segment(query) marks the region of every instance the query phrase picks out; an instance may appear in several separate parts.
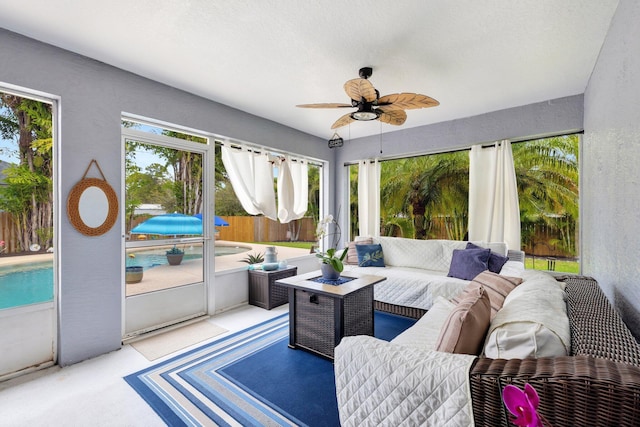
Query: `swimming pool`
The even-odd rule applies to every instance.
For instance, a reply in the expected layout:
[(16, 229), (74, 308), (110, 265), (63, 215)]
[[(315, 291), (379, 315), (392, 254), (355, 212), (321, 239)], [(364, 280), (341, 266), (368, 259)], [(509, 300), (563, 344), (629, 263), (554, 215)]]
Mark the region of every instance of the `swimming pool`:
[[(155, 249), (153, 250), (147, 250), (132, 252), (128, 253), (126, 260), (126, 266), (142, 266), (145, 271), (156, 266), (168, 264), (165, 249)], [(215, 246), (215, 257), (242, 253), (251, 249), (250, 247), (234, 246)], [(197, 246), (195, 247), (188, 247), (184, 248), (185, 253), (183, 258), (183, 262), (185, 261), (202, 258), (202, 248)]]
[[(14, 265), (0, 268), (0, 309), (9, 308), (52, 301), (54, 295), (53, 288), (53, 262), (39, 262), (35, 263)], [(126, 266), (141, 265), (145, 271), (156, 266), (168, 264), (164, 250), (152, 250), (136, 252), (134, 258), (126, 257)], [(248, 251), (250, 247), (230, 246), (215, 246), (215, 256), (221, 256), (240, 253)], [(201, 248), (185, 248), (185, 254), (184, 261), (202, 258)]]
[(53, 273), (52, 262), (42, 262), (37, 263), (13, 266), (0, 269), (0, 309), (45, 302), (53, 300)]

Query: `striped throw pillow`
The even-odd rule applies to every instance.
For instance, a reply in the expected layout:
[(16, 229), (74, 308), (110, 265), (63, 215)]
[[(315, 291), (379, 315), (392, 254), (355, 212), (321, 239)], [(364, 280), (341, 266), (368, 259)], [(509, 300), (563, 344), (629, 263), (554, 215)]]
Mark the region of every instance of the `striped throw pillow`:
[(358, 258), (357, 251), (355, 246), (362, 244), (373, 244), (373, 238), (356, 238), (356, 241), (349, 242), (347, 252), (348, 250), (345, 264), (358, 265)]
[(518, 285), (523, 282), (522, 278), (516, 277), (504, 276), (491, 272), (487, 270), (477, 275), (462, 292), (451, 300), (455, 304), (459, 303), (471, 289), (474, 289), (478, 286), (483, 286), (489, 297), (491, 305), (491, 320), (501, 308), (507, 295)]
[(476, 286), (469, 290), (461, 301), (451, 311), (440, 332), (435, 349), (439, 351), (451, 353), (479, 355), (482, 349), (483, 343), (490, 324), (490, 314), (491, 310), (490, 305), (489, 296), (481, 286)]

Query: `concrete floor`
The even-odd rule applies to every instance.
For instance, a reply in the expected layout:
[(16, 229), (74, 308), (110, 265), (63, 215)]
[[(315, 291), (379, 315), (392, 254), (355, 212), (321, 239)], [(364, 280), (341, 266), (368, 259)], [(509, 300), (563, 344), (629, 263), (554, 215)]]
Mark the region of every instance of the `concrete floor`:
[(211, 322), (228, 330), (225, 334), (215, 337), (151, 362), (129, 345), (124, 345), (120, 350), (64, 368), (54, 367), (0, 383), (0, 427), (78, 426), (164, 426), (165, 424), (136, 392), (122, 378), (127, 375), (203, 344), (220, 338), (289, 311), (287, 304), (269, 311), (256, 307), (247, 305), (213, 317), (205, 321)]

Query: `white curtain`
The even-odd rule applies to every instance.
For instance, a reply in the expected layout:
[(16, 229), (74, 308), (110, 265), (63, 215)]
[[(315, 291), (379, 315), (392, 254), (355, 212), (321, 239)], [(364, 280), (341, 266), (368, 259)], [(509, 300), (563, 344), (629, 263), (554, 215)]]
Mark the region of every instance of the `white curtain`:
[(359, 236), (373, 236), (375, 237), (380, 235), (380, 165), (378, 159), (374, 160), (363, 160), (359, 161), (358, 176), (358, 204)]
[(279, 166), (277, 187), (278, 193), (278, 218), (281, 223), (287, 223), (293, 220), (303, 217), (307, 210), (308, 204), (308, 167), (307, 162), (299, 159), (293, 161), (289, 156), (285, 156), (280, 162)]
[(469, 240), (475, 241), (498, 242), (505, 242), (509, 249), (519, 250), (521, 246), (520, 221), (519, 207), (516, 178), (510, 141), (500, 141), (491, 147), (483, 148), (479, 145), (472, 147), (470, 153), (469, 184)]
[(257, 154), (243, 147), (239, 149), (223, 144), (221, 148), (223, 162), (235, 193), (243, 207), (251, 215), (257, 215), (261, 214), (273, 220), (277, 219), (275, 196), (273, 185), (273, 165), (266, 153)]

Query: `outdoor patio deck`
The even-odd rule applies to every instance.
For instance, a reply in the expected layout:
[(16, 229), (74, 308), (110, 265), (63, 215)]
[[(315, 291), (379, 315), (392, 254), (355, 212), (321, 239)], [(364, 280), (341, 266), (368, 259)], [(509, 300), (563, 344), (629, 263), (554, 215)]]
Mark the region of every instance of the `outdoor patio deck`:
[[(169, 265), (163, 265), (152, 268), (145, 271), (142, 282), (132, 284), (127, 284), (127, 296), (137, 295), (143, 293), (201, 281), (202, 277), (201, 259), (183, 261), (180, 265), (173, 266)], [(227, 270), (242, 269), (247, 269), (248, 265), (240, 260), (247, 257), (247, 253), (265, 253), (266, 247), (271, 245), (264, 245), (252, 243), (240, 242), (217, 241), (215, 245), (226, 246), (252, 246), (251, 250), (237, 254), (218, 256), (215, 257), (215, 269), (216, 273)], [(309, 250), (305, 249), (284, 247), (277, 246), (278, 260), (287, 260), (310, 254)]]
[[(200, 281), (202, 280), (202, 268), (201, 259), (183, 261), (180, 265), (173, 266), (167, 265), (156, 266), (145, 271), (142, 282), (126, 285), (126, 295), (130, 296)], [(216, 241), (216, 245), (225, 246), (252, 246), (251, 250), (237, 254), (219, 256), (215, 257), (215, 269), (216, 273), (228, 270), (245, 269), (249, 266), (241, 260), (247, 257), (247, 253), (265, 253), (267, 245), (242, 242)], [(53, 253), (40, 253), (21, 256), (14, 256), (0, 257), (0, 267), (5, 266), (51, 261), (53, 261)], [(288, 260), (310, 254), (308, 249), (292, 248), (277, 246), (278, 260)]]

